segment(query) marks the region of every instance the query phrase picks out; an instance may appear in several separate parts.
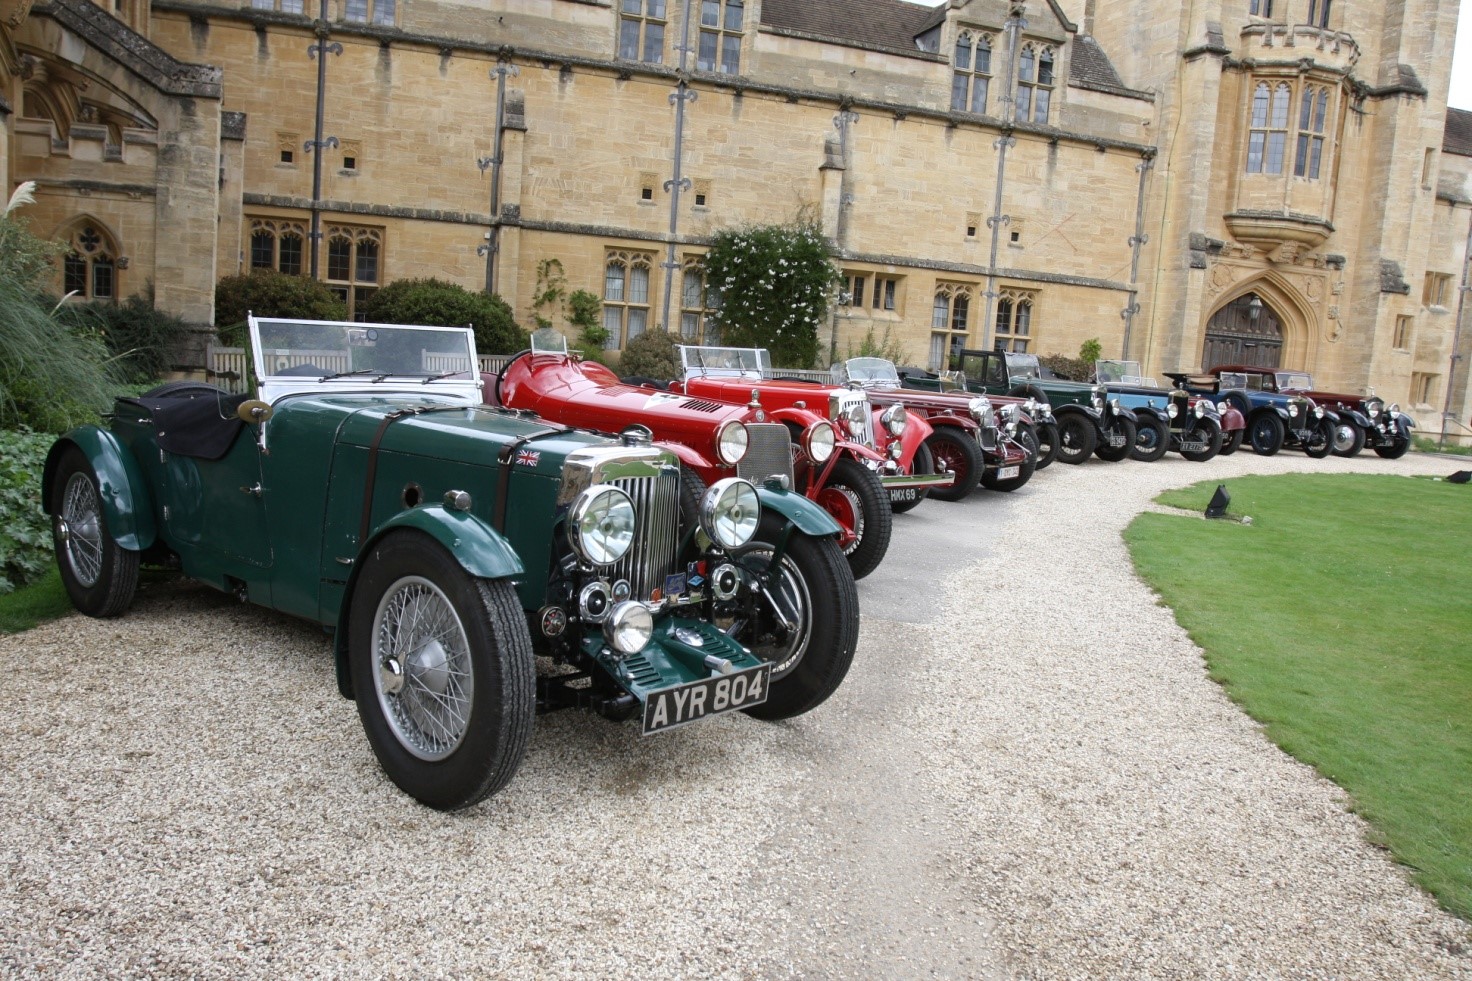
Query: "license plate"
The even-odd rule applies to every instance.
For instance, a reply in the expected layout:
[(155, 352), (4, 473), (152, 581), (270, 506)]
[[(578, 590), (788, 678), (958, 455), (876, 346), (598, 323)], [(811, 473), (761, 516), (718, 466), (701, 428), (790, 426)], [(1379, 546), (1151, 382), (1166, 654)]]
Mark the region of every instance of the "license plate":
[(763, 664), (755, 667), (655, 692), (647, 697), (643, 719), (643, 735), (649, 735), (723, 713), (763, 703), (767, 700), (770, 682), (771, 664)]
[(1179, 449), (1183, 452), (1204, 452), (1207, 448), (1207, 443), (1203, 441), (1182, 441)]
[(890, 502), (905, 502), (917, 500), (917, 489), (912, 487), (910, 488), (902, 488), (889, 490)]
[(1120, 433), (1111, 433), (1109, 437), (1109, 443), (1112, 448), (1116, 448), (1123, 447), (1126, 442), (1125, 434)]
[(1006, 466), (999, 468), (997, 475), (998, 479), (1007, 479), (1014, 478), (1020, 475), (1020, 465), (1014, 465), (1012, 466)]

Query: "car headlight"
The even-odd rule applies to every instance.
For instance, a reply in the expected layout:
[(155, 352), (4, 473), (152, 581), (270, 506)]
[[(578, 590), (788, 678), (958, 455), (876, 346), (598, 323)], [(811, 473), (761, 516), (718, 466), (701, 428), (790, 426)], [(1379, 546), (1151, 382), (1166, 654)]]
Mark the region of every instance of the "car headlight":
[(633, 543), (635, 528), (635, 511), (631, 500), (623, 491), (610, 485), (598, 485), (584, 490), (573, 503), (568, 520), (568, 535), (570, 543), (579, 557), (593, 565), (608, 565), (618, 561)]
[(1117, 413), (1121, 410), (1121, 404), (1118, 398), (1110, 399), (1110, 406), (1111, 410)]
[(973, 418), (979, 422), (986, 424), (992, 413), (992, 406), (989, 399), (979, 397), (971, 399), (968, 405), (968, 410)]
[(1296, 418), (1299, 414), (1299, 406), (1295, 403), (1291, 403), (1288, 407), (1288, 411), (1291, 418)]
[(1104, 405), (1104, 401), (1102, 397), (1095, 395), (1091, 398), (1091, 404), (1094, 409), (1098, 410), (1102, 410)]
[(727, 549), (738, 548), (750, 540), (756, 531), (761, 511), (757, 491), (751, 483), (741, 478), (727, 478), (717, 482), (707, 490), (702, 500), (700, 515), (702, 528), (712, 540)]
[(1194, 407), (1194, 415), (1198, 418), (1204, 418), (1207, 414), (1207, 406), (1211, 404), (1203, 401), (1198, 401)]
[(810, 459), (819, 464), (825, 463), (835, 452), (836, 442), (836, 435), (833, 426), (825, 421), (815, 423), (807, 429), (803, 436), (803, 448)]
[(1021, 410), (1021, 406), (1015, 403), (1011, 403), (1002, 407), (1001, 414), (1004, 420), (1009, 423), (1017, 423)]
[(1319, 419), (1323, 418), (1325, 414), (1325, 409), (1320, 406), (1315, 406), (1313, 412), (1314, 416)]
[(653, 631), (653, 617), (648, 607), (640, 601), (622, 601), (614, 606), (603, 626), (604, 637), (608, 644), (621, 654), (628, 655), (641, 651), (650, 641)]
[(856, 435), (864, 432), (868, 407), (866, 403), (860, 402), (850, 406), (846, 413), (846, 420), (850, 431)]
[(1379, 415), (1381, 408), (1380, 403), (1369, 403), (1366, 407), (1366, 411), (1370, 419), (1374, 419)]
[(730, 421), (721, 428), (717, 436), (716, 446), (718, 458), (727, 465), (736, 465), (746, 454), (749, 444), (749, 434), (745, 425), (738, 421)]
[(893, 436), (898, 437), (902, 435), (905, 430), (908, 419), (908, 414), (903, 404), (897, 404), (886, 409), (881, 416), (881, 420), (886, 430)]
[(1387, 410), (1388, 415), (1393, 417), (1400, 413), (1401, 409), (1398, 403), (1392, 403)]
[[(1174, 419), (1180, 414), (1177, 407), (1173, 402), (1166, 407), (1168, 418)], [(1199, 408), (1198, 413), (1199, 415)]]

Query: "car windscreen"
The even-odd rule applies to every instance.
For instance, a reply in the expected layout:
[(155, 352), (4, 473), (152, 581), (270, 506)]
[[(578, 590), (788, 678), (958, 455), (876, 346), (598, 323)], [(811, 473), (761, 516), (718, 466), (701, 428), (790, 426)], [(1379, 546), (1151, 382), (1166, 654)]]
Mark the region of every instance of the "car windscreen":
[(1314, 389), (1311, 375), (1306, 372), (1278, 372), (1276, 376), (1277, 387), (1280, 391), (1293, 390), (1301, 390), (1308, 391)]
[(1036, 355), (1008, 353), (1005, 357), (1008, 374), (1013, 377), (1042, 378), (1040, 364)]
[(1139, 361), (1101, 360), (1096, 361), (1095, 379), (1100, 384), (1120, 384), (1144, 387), (1159, 387), (1157, 381), (1151, 376), (1144, 376)]
[(316, 378), (324, 380), (381, 375), (427, 377), (445, 377), (458, 374), (469, 375), (478, 371), (471, 331), (466, 328), (307, 321), (255, 318), (250, 321), (258, 378)]
[(850, 359), (835, 366), (834, 373), (835, 379), (841, 383), (849, 381), (864, 383), (880, 383), (893, 387), (899, 387), (900, 381), (896, 367), (891, 361), (882, 358), (863, 357)]
[(763, 378), (772, 378), (770, 355), (765, 349), (755, 349), (681, 345), (680, 349), (682, 365), (687, 375), (737, 376)]

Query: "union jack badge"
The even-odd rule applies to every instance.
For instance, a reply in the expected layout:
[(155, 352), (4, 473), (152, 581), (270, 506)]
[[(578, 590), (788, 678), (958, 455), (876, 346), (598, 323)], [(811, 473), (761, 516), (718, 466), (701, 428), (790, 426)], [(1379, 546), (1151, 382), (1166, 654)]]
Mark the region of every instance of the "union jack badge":
[(540, 451), (526, 449), (522, 449), (518, 451), (514, 464), (521, 466), (536, 467), (540, 458)]

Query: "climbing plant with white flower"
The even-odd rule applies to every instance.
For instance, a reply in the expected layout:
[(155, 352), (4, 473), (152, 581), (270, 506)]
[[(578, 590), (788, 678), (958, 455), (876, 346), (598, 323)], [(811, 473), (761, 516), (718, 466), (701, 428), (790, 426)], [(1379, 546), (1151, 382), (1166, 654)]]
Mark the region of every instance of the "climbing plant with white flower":
[(706, 282), (723, 345), (768, 348), (776, 366), (804, 369), (815, 365), (819, 352), (818, 329), (824, 321), (840, 280), (840, 271), (830, 259), (830, 248), (816, 222), (803, 215), (787, 224), (746, 227), (717, 233), (704, 260)]

